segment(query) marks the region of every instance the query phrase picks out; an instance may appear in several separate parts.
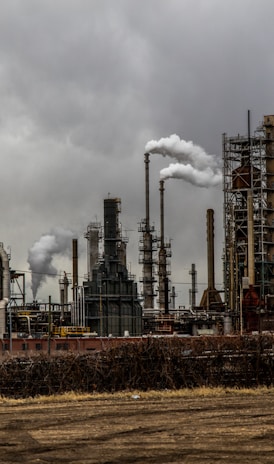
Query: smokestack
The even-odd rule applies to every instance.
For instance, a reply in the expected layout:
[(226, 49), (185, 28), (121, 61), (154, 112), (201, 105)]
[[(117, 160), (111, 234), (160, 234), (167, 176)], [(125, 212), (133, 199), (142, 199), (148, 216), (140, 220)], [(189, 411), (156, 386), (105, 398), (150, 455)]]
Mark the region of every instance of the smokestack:
[(190, 269), (189, 273), (191, 276), (191, 280), (192, 284), (190, 292), (190, 304), (192, 309), (194, 309), (196, 305), (196, 291), (197, 293), (196, 286), (196, 277), (197, 273), (196, 271), (195, 264), (192, 264), (191, 267), (191, 271)]
[(153, 308), (154, 306), (154, 289), (153, 266), (153, 243), (152, 230), (153, 230), (150, 226), (150, 217), (149, 194), (149, 154), (148, 152), (144, 154), (145, 170), (145, 201), (146, 215), (143, 230), (142, 228), (143, 236), (143, 285), (144, 305), (144, 309)]
[(164, 247), (164, 189), (164, 181), (162, 180), (160, 180), (160, 189), (159, 187), (160, 195), (160, 241), (161, 247)]
[(150, 163), (149, 157), (149, 153), (145, 153), (144, 157), (145, 167), (145, 192), (146, 212), (146, 231), (149, 232), (150, 232), (150, 209), (149, 186), (149, 161)]
[(219, 293), (215, 288), (215, 281), (214, 258), (214, 209), (207, 209), (207, 252), (208, 274), (208, 288), (204, 292), (201, 301), (200, 305), (209, 310), (211, 305), (215, 305), (220, 306), (222, 305), (222, 301)]
[(69, 280), (65, 271), (64, 272), (64, 277), (59, 280), (60, 292), (60, 301), (61, 313), (60, 320), (61, 324), (63, 323), (64, 319), (64, 315), (65, 307), (68, 303), (68, 292)]
[(74, 291), (78, 286), (78, 241), (77, 239), (73, 239), (72, 242), (72, 249), (73, 267), (73, 279), (72, 283), (73, 287), (73, 299), (75, 302), (75, 291)]
[(168, 300), (169, 302), (168, 293), (168, 282), (166, 264), (166, 251), (164, 243), (164, 181), (160, 179), (160, 189), (159, 187), (160, 195), (160, 239), (159, 262), (159, 303), (160, 309), (164, 309), (165, 313), (168, 314)]
[(208, 209), (207, 212), (207, 250), (208, 272), (208, 289), (211, 290), (215, 288), (215, 284), (214, 279), (215, 281), (214, 260), (214, 213), (213, 209)]

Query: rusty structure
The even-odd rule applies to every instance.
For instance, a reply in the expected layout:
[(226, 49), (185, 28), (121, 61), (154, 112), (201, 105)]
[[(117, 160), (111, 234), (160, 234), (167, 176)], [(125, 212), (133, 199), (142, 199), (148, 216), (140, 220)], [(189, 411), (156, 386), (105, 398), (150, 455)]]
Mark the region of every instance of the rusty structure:
[(202, 307), (208, 311), (213, 310), (220, 309), (222, 306), (222, 301), (219, 293), (215, 287), (215, 268), (214, 237), (214, 209), (208, 209), (207, 212), (207, 257), (208, 279), (208, 284), (207, 288), (204, 292), (200, 303), (200, 307)]
[(223, 166), (224, 218), (225, 245), (224, 256), (224, 278), (225, 300), (227, 306), (235, 318), (236, 329), (242, 332), (273, 330), (274, 326), (274, 115), (265, 116), (261, 124), (251, 136), (250, 123), (250, 115), (248, 111), (248, 133), (244, 136), (229, 137), (224, 133), (223, 138)]

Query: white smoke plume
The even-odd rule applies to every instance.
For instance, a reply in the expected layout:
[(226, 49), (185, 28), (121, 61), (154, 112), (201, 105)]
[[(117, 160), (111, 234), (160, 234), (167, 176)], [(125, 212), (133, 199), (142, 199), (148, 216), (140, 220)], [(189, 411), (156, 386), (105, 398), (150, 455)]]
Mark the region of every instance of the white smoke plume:
[(32, 273), (32, 281), (31, 286), (34, 300), (36, 299), (37, 291), (48, 276), (55, 276), (59, 273), (52, 263), (53, 257), (58, 254), (65, 255), (69, 253), (72, 247), (73, 232), (59, 227), (51, 230), (48, 234), (44, 234), (33, 244), (28, 253), (28, 258), (29, 268)]
[(161, 179), (173, 178), (182, 179), (190, 183), (199, 187), (209, 187), (219, 185), (222, 181), (222, 172), (215, 157), (206, 153), (204, 149), (190, 141), (181, 140), (178, 135), (174, 134), (169, 137), (160, 139), (159, 141), (151, 140), (146, 144), (145, 151), (152, 154), (159, 154), (176, 159), (179, 163), (173, 163), (160, 171)]

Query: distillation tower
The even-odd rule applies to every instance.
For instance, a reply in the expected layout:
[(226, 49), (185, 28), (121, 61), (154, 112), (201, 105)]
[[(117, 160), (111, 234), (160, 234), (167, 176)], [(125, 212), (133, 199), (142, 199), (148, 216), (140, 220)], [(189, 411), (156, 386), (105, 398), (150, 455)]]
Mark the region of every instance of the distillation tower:
[(101, 239), (101, 227), (99, 223), (91, 223), (85, 236), (88, 241), (88, 280), (83, 282), (86, 324), (90, 327), (92, 331), (96, 332), (101, 336), (107, 336), (111, 334), (114, 336), (122, 336), (126, 333), (132, 335), (140, 335), (142, 332), (142, 310), (137, 291), (137, 284), (134, 280), (134, 277), (128, 272), (126, 264), (126, 238), (122, 238), (119, 217), (121, 210), (121, 202), (120, 198), (109, 198), (104, 200), (104, 213), (103, 256), (101, 257), (99, 251), (99, 242)]
[(158, 273), (159, 285), (158, 289), (159, 299), (159, 309), (168, 315), (169, 309), (169, 280), (168, 275), (170, 275), (170, 271), (168, 268), (169, 263), (167, 258), (171, 257), (170, 243), (165, 243), (164, 238), (164, 180), (160, 180), (160, 184), (159, 188), (160, 194), (160, 237), (159, 241), (158, 266)]
[(227, 137), (224, 133), (223, 138), (223, 158), (224, 220), (225, 243), (224, 254), (224, 275), (225, 301), (228, 308), (235, 316), (239, 330), (254, 331), (269, 330), (274, 309), (274, 115), (265, 116), (262, 124), (251, 136), (249, 113), (248, 114), (248, 136)]
[(140, 245), (139, 250), (141, 254), (139, 258), (139, 264), (143, 264), (143, 275), (141, 281), (143, 284), (143, 295), (144, 301), (143, 306), (144, 310), (150, 309), (154, 309), (154, 301), (155, 295), (154, 286), (156, 281), (154, 275), (154, 269), (156, 262), (154, 256), (156, 249), (157, 240), (154, 234), (154, 226), (150, 225), (149, 182), (149, 153), (145, 153), (144, 157), (145, 167), (145, 193), (146, 213), (146, 217), (142, 221), (138, 231), (142, 233), (142, 237), (140, 240)]

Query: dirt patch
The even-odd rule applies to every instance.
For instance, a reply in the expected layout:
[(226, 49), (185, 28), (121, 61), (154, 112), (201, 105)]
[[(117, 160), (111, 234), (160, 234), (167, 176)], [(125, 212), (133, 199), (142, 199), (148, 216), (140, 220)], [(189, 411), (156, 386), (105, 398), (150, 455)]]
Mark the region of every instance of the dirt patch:
[(274, 463), (274, 392), (255, 395), (224, 393), (214, 396), (196, 397), (192, 395), (175, 397), (147, 398), (141, 393), (139, 398), (130, 394), (124, 397), (115, 395), (98, 399), (93, 398), (82, 400), (53, 402), (49, 403), (0, 403), (0, 464), (20, 463), (35, 464), (39, 463), (124, 464), (136, 463), (145, 464), (191, 463), (200, 464), (211, 463), (244, 464)]

